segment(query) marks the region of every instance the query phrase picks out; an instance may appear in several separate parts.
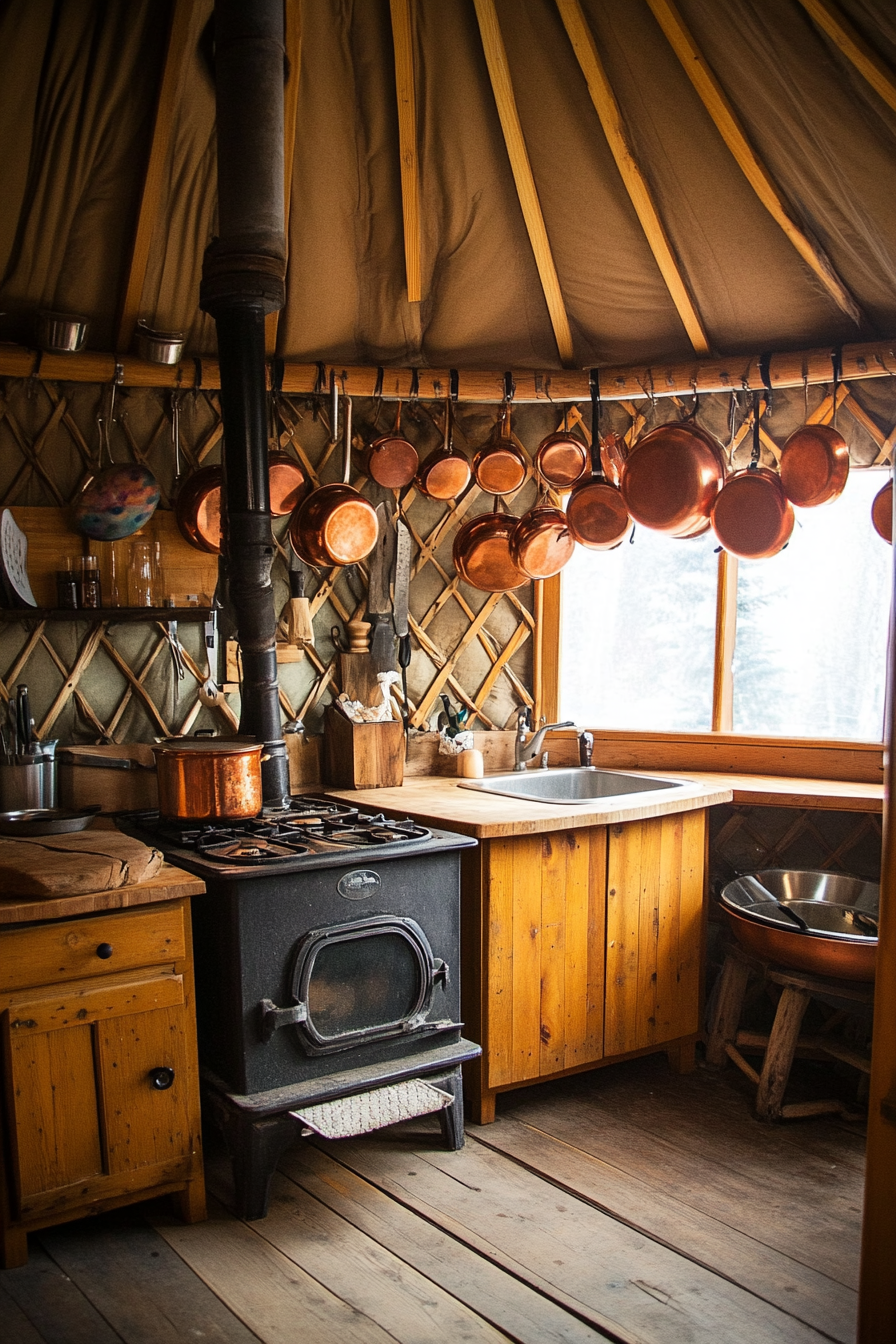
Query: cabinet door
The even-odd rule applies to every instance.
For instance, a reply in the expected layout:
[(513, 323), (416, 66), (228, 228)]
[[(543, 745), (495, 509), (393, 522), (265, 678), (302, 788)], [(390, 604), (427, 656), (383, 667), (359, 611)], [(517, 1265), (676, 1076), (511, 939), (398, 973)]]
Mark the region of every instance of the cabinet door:
[(610, 827), (607, 882), (607, 964), (604, 1053), (609, 1056), (639, 1050), (697, 1032), (699, 1024), (704, 908), (705, 810), (700, 810)]
[[(134, 972), (117, 978), (86, 980), (9, 996), (1, 1020), (7, 1069), (6, 1104), (15, 1178), (16, 1213), (19, 1218), (34, 1217), (168, 1180), (186, 1172), (194, 1138), (189, 1132), (185, 1033), (188, 1028), (182, 977), (169, 973)], [(154, 1087), (150, 1070), (167, 1067), (175, 1071), (172, 1085), (161, 1091)]]
[(487, 894), (487, 1087), (493, 1088), (550, 1074), (601, 1059), (603, 1035), (603, 944), (606, 868), (606, 827), (595, 827), (542, 835), (489, 841), (483, 864), (484, 887)]

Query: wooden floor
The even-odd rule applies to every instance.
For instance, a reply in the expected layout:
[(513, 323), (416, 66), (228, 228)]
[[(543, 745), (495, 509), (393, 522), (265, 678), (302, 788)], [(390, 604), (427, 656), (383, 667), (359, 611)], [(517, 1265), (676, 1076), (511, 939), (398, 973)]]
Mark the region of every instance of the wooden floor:
[(182, 1226), (161, 1202), (44, 1232), (33, 1239), (29, 1266), (0, 1274), (0, 1333), (5, 1344), (179, 1344), (190, 1339), (228, 1344), (422, 1344), (514, 1340), (526, 1344), (580, 1344), (605, 1338), (649, 1344), (782, 1344), (854, 1340), (864, 1141), (861, 1127), (823, 1118), (766, 1128), (750, 1118), (748, 1083), (735, 1071), (674, 1076), (661, 1055), (504, 1096), (494, 1126), (470, 1128), (463, 1152), (440, 1150), (433, 1121), (423, 1120), (357, 1140), (298, 1142), (280, 1165), (268, 1219), (247, 1225), (226, 1212), (229, 1177), (226, 1160), (214, 1144), (209, 1160), (210, 1218), (204, 1225)]

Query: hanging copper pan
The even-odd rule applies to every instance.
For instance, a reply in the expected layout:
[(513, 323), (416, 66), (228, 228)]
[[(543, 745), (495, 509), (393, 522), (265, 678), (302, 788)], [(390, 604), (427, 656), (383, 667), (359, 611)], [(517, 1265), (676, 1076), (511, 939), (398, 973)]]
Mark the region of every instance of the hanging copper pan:
[(806, 424), (794, 432), (786, 441), (781, 452), (780, 471), (782, 486), (787, 497), (793, 504), (804, 508), (815, 507), (834, 500), (841, 494), (845, 486), (849, 469), (849, 448), (842, 436), (831, 426)]
[(587, 549), (600, 551), (613, 549), (630, 535), (633, 525), (620, 490), (605, 477), (601, 464), (602, 455), (592, 439), (592, 471), (590, 477), (574, 487), (566, 503), (566, 520), (573, 539)]
[(589, 464), (588, 446), (568, 429), (568, 418), (565, 413), (563, 428), (543, 439), (535, 454), (535, 466), (540, 478), (556, 489), (565, 490), (572, 488), (584, 475)]
[[(270, 448), (268, 456), (270, 509), (273, 517), (290, 515), (309, 491), (309, 482), (302, 465), (292, 453), (280, 448), (278, 405), (280, 377), (276, 379), (269, 398), (270, 424)], [(287, 432), (292, 438), (292, 428), (287, 425)]]
[(871, 513), (873, 526), (880, 537), (892, 545), (893, 527), (893, 483), (891, 478), (878, 493), (873, 501)]
[(307, 564), (320, 567), (355, 564), (368, 555), (376, 544), (378, 533), (378, 520), (373, 506), (350, 484), (352, 407), (351, 398), (345, 398), (344, 432), (344, 482), (325, 485), (313, 491), (303, 500), (290, 519), (289, 535), (297, 555)]
[(394, 430), (377, 438), (369, 444), (364, 454), (363, 467), (366, 474), (379, 485), (389, 489), (400, 489), (410, 484), (414, 479), (419, 463), (417, 449), (400, 433), (401, 405), (399, 401)]
[(635, 521), (649, 528), (680, 537), (698, 535), (707, 529), (712, 505), (724, 481), (726, 473), (724, 451), (718, 442), (692, 420), (658, 426), (638, 441), (628, 457), (622, 470), (621, 489), (628, 512)]
[(733, 474), (726, 482), (713, 503), (711, 517), (713, 530), (725, 550), (744, 559), (761, 559), (770, 557), (780, 552), (790, 539), (795, 522), (793, 509), (783, 490), (781, 481), (777, 474), (767, 468), (750, 466)]
[(175, 503), (175, 518), (179, 531), (186, 541), (195, 548), (208, 554), (219, 554), (221, 549), (222, 529), (221, 507), (222, 503), (223, 469), (219, 463), (199, 468), (182, 482)]
[(445, 501), (455, 499), (464, 492), (470, 483), (472, 472), (471, 464), (467, 457), (452, 447), (452, 409), (450, 399), (446, 404), (446, 412), (443, 445), (427, 456), (419, 468), (416, 477), (417, 488), (427, 497)]
[(507, 495), (517, 490), (525, 481), (527, 468), (526, 459), (511, 435), (510, 412), (509, 404), (504, 405), (500, 418), (489, 438), (473, 459), (473, 473), (480, 488), (487, 493), (494, 495)]
[(611, 484), (618, 487), (621, 482), (623, 468), (628, 455), (628, 448), (624, 439), (613, 432), (600, 437), (600, 460), (604, 473)]
[(527, 580), (527, 576), (516, 564), (511, 551), (511, 542), (518, 519), (501, 510), (500, 500), (496, 496), (494, 512), (479, 515), (462, 525), (456, 534), (453, 549), (454, 565), (461, 578), (471, 586), (487, 592), (503, 592), (522, 586)]
[(551, 505), (544, 495), (517, 523), (511, 538), (511, 557), (519, 569), (532, 580), (546, 579), (560, 572), (572, 557), (575, 547), (575, 542), (569, 528), (566, 516), (562, 510)]

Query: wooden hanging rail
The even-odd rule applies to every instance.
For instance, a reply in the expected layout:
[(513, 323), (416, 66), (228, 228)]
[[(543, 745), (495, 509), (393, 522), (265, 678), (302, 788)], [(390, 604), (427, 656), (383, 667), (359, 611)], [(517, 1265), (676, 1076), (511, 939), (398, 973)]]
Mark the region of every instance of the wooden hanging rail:
[[(606, 402), (764, 389), (760, 363), (767, 358), (772, 389), (831, 383), (833, 345), (817, 349), (776, 354), (737, 354), (716, 359), (637, 365), (610, 366), (600, 369), (600, 395)], [(388, 368), (285, 362), (282, 392), (293, 395), (310, 395), (328, 386), (330, 368), (334, 369), (346, 392), (357, 397), (381, 396), (386, 400), (444, 400), (450, 391), (452, 371), (457, 375), (457, 400), (463, 403), (499, 404), (504, 398), (504, 373), (489, 370), (434, 368)], [(113, 380), (117, 362), (122, 366), (124, 386), (216, 390), (221, 386), (217, 359), (188, 357), (175, 367), (146, 363), (135, 356), (85, 352), (65, 355), (43, 354), (17, 345), (0, 343), (0, 377), (24, 378), (35, 377), (43, 381), (99, 384)], [(589, 370), (511, 370), (517, 403), (586, 402), (590, 397)], [(842, 381), (896, 376), (896, 337), (842, 346)]]

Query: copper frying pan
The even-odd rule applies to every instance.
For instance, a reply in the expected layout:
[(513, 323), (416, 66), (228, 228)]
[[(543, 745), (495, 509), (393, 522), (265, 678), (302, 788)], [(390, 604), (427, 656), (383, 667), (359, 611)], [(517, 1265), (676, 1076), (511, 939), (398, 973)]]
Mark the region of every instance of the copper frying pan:
[(804, 508), (815, 507), (836, 499), (844, 490), (849, 470), (849, 448), (842, 436), (831, 426), (806, 424), (794, 432), (786, 441), (781, 452), (780, 471), (784, 492), (791, 503)]
[(346, 397), (344, 423), (344, 477), (342, 482), (324, 485), (311, 492), (292, 514), (289, 525), (289, 535), (297, 555), (308, 564), (320, 567), (355, 564), (369, 554), (376, 544), (378, 533), (378, 520), (373, 506), (350, 484), (352, 409), (351, 399)]
[(658, 426), (638, 441), (626, 461), (622, 470), (621, 489), (628, 512), (635, 521), (647, 527), (679, 537), (698, 535), (708, 527), (710, 510), (726, 476), (724, 451), (719, 443), (692, 420)]
[(792, 506), (785, 494), (778, 474), (766, 468), (750, 466), (730, 476), (714, 501), (711, 514), (712, 527), (719, 541), (726, 551), (745, 559), (762, 559), (779, 553), (791, 538), (795, 520)]
[(501, 592), (517, 588), (527, 582), (527, 576), (519, 567), (512, 556), (511, 543), (518, 519), (501, 510), (499, 498), (495, 497), (494, 511), (476, 516), (461, 526), (455, 537), (453, 551), (455, 568), (463, 580), (472, 586), (486, 592)]
[(600, 551), (613, 549), (632, 533), (633, 524), (616, 481), (608, 480), (605, 474), (605, 445), (601, 438), (599, 422), (600, 416), (599, 388), (596, 371), (591, 380), (592, 394), (592, 410), (591, 475), (574, 486), (566, 504), (566, 517), (570, 532), (575, 541), (587, 549)]
[(454, 449), (452, 443), (452, 425), (453, 415), (451, 401), (447, 399), (443, 445), (429, 454), (420, 466), (416, 478), (416, 484), (421, 493), (430, 498), (445, 501), (454, 499), (461, 495), (470, 483), (472, 471), (470, 462), (465, 455)]
[(873, 501), (871, 514), (873, 526), (880, 537), (892, 545), (893, 527), (893, 482), (891, 478), (878, 493)]
[(580, 480), (587, 470), (589, 458), (587, 445), (568, 429), (568, 418), (565, 413), (563, 428), (543, 439), (535, 454), (535, 465), (540, 478), (556, 489), (569, 490)]
[(509, 402), (502, 409), (501, 416), (490, 437), (473, 459), (473, 473), (478, 484), (483, 491), (493, 495), (505, 495), (513, 493), (522, 485), (526, 477), (526, 460), (511, 435)]
[(399, 401), (394, 430), (390, 433), (381, 435), (368, 445), (364, 453), (363, 468), (366, 474), (379, 485), (391, 489), (400, 489), (410, 484), (414, 479), (419, 463), (417, 450), (400, 431), (401, 405)]

